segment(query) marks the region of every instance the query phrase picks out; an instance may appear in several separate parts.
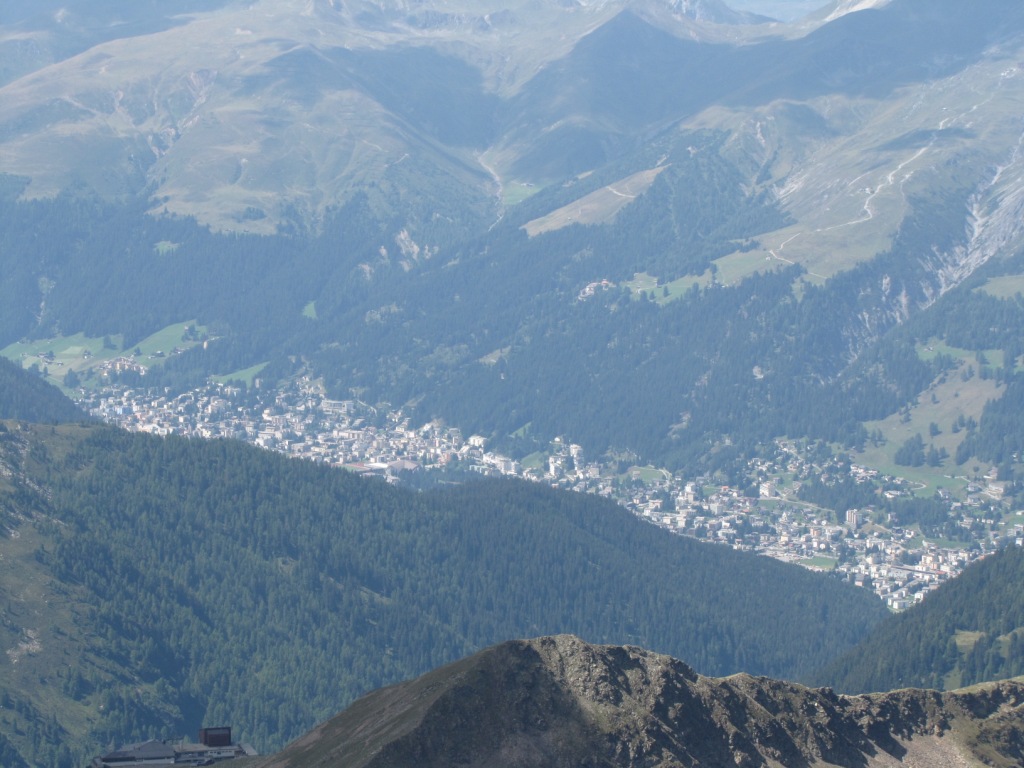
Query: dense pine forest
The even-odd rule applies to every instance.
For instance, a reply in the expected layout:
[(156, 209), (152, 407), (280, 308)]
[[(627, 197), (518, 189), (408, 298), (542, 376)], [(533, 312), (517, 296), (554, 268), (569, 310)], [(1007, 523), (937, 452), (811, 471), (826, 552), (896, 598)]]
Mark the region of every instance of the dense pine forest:
[(950, 689), (1024, 674), (1024, 594), (1019, 587), (1024, 574), (1024, 549), (1011, 546), (970, 567), (958, 577), (927, 597), (920, 605), (887, 619), (856, 647), (812, 677), (818, 684), (834, 686), (839, 691), (853, 693), (890, 690), (905, 687), (922, 687)]
[(54, 423), (86, 420), (86, 414), (56, 388), (31, 373), (25, 371), (18, 365), (0, 356), (0, 416), (0, 420), (12, 419), (38, 423)]
[[(516, 481), (483, 481), (420, 494), (234, 443), (153, 438), (102, 427), (29, 427), (8, 422), (0, 436), (4, 464), (12, 470), (0, 502), (7, 527), (24, 533), (4, 547), (23, 549), (18, 581), (28, 592), (49, 581), (50, 597), (66, 617), (39, 628), (8, 586), (3, 620), (11, 644), (42, 645), (5, 672), (8, 703), (0, 723), (26, 759), (59, 764), (58, 745), (86, 750), (98, 744), (190, 732), (205, 722), (230, 722), (239, 735), (267, 750), (277, 747), (372, 688), (404, 679), (505, 638), (569, 632), (601, 642), (638, 644), (687, 659), (703, 672), (720, 675), (742, 670), (785, 677), (805, 675), (857, 641), (886, 614), (871, 594), (800, 568), (673, 536), (636, 519), (612, 502)], [(12, 548), (3, 568), (18, 564)]]

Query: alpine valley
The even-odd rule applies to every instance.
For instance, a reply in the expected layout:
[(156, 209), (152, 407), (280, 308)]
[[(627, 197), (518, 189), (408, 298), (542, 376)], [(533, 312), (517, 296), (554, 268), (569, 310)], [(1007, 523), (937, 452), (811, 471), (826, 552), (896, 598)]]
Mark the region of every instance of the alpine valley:
[[(208, 330), (210, 341), (152, 367), (145, 383), (179, 389), (262, 365), (265, 384), (301, 372), (323, 380), (328, 395), (400, 407), (419, 424), (438, 418), (522, 456), (560, 435), (594, 455), (626, 455), (671, 468), (726, 468), (779, 436), (818, 438), (860, 449), (870, 431), (904, 408), (916, 430), (934, 421), (946, 435), (958, 416), (980, 423), (980, 432), (947, 440), (945, 473), (970, 460), (1013, 464), (1023, 425), (1012, 417), (1000, 438), (986, 432), (999, 416), (984, 411), (986, 400), (1019, 400), (1021, 186), (1022, 8), (1009, 0), (988, 0), (976, 8), (952, 0), (841, 4), (794, 24), (767, 23), (707, 1), (611, 0), (584, 3), (216, 2), (192, 1), (168, 15), (155, 5), (117, 3), (5, 4), (2, 46), (6, 83), (0, 91), (0, 169), (4, 176), (0, 341), (9, 357), (35, 363), (19, 340), (41, 339), (94, 351), (74, 361), (78, 382), (96, 371), (100, 338), (128, 354), (154, 333), (190, 322)], [(982, 355), (991, 376), (981, 390), (921, 397), (942, 379), (973, 373)], [(884, 463), (914, 432), (885, 428)]]
[(0, 761), (6, 766), (80, 766), (106, 746), (191, 734), (210, 722), (230, 723), (240, 737), (267, 752), (300, 735), (372, 688), (404, 680), (508, 638), (573, 631), (602, 642), (626, 640), (684, 657), (710, 675), (744, 670), (790, 678), (808, 675), (854, 645), (887, 615), (885, 607), (869, 592), (802, 568), (665, 533), (607, 500), (510, 479), (490, 479), (420, 493), (310, 462), (296, 461), (234, 441), (199, 441), (134, 434), (103, 425), (69, 424), (35, 425), (7, 420), (0, 427), (0, 643)]
[[(1024, 359), (1024, 4), (1017, 0), (839, 0), (789, 23), (707, 0), (5, 0), (0, 6), (0, 356), (0, 765), (75, 768), (106, 747), (224, 724), (268, 754), (308, 733), (267, 765), (1015, 765), (1021, 760), (1021, 685), (994, 681), (1024, 671), (1017, 549), (994, 553), (895, 618), (873, 594), (833, 576), (664, 533), (606, 499), (545, 486), (583, 484), (585, 455), (603, 480), (624, 492), (664, 477), (695, 479), (687, 505), (709, 487), (814, 521), (787, 539), (858, 544), (864, 558), (907, 555), (913, 542), (977, 555), (1023, 539)], [(428, 479), (399, 461), (418, 491), (234, 442), (136, 434), (91, 421), (55, 389), (138, 427), (167, 434), (240, 403), (280, 422), (275, 442), (294, 443), (287, 418), (298, 413), (333, 439), (363, 440), (392, 425), (440, 444), (450, 429), (533, 469), (536, 482), (467, 476), (455, 450)], [(319, 419), (295, 390), (359, 415), (359, 438)], [(141, 423), (135, 401), (173, 403), (167, 424)], [(845, 696), (911, 684), (954, 690)], [(748, 675), (830, 684), (842, 694)]]

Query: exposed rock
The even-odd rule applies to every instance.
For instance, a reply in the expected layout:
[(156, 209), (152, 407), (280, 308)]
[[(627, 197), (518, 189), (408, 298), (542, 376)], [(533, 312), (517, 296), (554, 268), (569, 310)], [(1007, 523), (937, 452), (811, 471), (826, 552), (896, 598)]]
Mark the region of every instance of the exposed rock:
[(261, 768), (462, 766), (500, 768), (519, 766), (599, 766), (646, 767), (735, 766), (954, 767), (978, 765), (1013, 766), (1024, 760), (1024, 683), (1010, 680), (949, 693), (908, 689), (885, 694), (841, 696), (831, 691), (742, 674), (720, 679), (703, 677), (678, 660), (633, 647), (594, 646), (570, 635), (504, 643), (415, 680), (369, 694), (277, 755), (262, 762)]

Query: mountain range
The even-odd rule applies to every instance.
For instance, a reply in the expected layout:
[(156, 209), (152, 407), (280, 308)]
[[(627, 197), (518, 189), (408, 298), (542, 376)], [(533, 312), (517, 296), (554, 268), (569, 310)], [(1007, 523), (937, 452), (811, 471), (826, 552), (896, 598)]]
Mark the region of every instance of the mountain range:
[[(458, 204), (474, 210), (482, 223), (500, 211), (507, 185), (547, 186), (599, 168), (655, 135), (700, 125), (730, 132), (735, 160), (749, 167), (751, 185), (773, 190), (800, 229), (779, 231), (764, 253), (798, 231), (809, 241), (789, 246), (804, 262), (812, 251), (836, 246), (836, 239), (820, 233), (847, 215), (849, 235), (872, 229), (872, 246), (881, 247), (908, 211), (902, 199), (921, 187), (925, 169), (984, 146), (991, 155), (969, 184), (981, 210), (997, 201), (1014, 176), (1008, 167), (994, 184), (988, 169), (1008, 163), (1018, 134), (1006, 109), (1016, 90), (1012, 70), (1002, 66), (1021, 21), (1013, 3), (987, 2), (983, 13), (967, 13), (956, 3), (844, 3), (795, 25), (762, 24), (715, 1), (611, 0), (581, 3), (529, 2), (456, 5), (425, 2), (264, 2), (243, 4), (220, 1), (187, 3), (170, 14), (144, 6), (127, 10), (118, 4), (67, 3), (48, 14), (36, 4), (8, 9), (4, 40), (8, 74), (0, 130), (4, 172), (29, 178), (26, 197), (39, 197), (78, 185), (112, 195), (147, 193), (155, 210), (192, 216), (219, 229), (273, 232), (289, 214), (309, 225), (369, 184), (400, 197), (403, 187), (422, 191), (424, 199), (406, 200), (420, 216), (450, 215), (443, 197), (422, 186), (422, 175), (458, 190)], [(862, 227), (873, 208), (894, 208), (885, 219)], [(971, 100), (976, 88), (1000, 97)], [(424, 222), (402, 221), (415, 236)]]
[[(148, 372), (151, 384), (178, 389), (263, 366), (267, 383), (301, 372), (322, 379), (329, 394), (403, 407), (417, 420), (444, 419), (518, 456), (532, 453), (560, 434), (595, 456), (626, 456), (738, 480), (734, 456), (751, 456), (778, 435), (823, 439), (862, 452), (869, 430), (885, 433), (869, 463), (891, 467), (899, 444), (933, 422), (948, 437), (956, 421), (1005, 422), (984, 404), (1017, 390), (1021, 215), (1020, 53), (1024, 23), (1019, 3), (988, 0), (976, 9), (953, 2), (838, 3), (788, 25), (733, 12), (718, 4), (631, 0), (457, 4), (261, 0), (257, 3), (191, 2), (169, 13), (147, 5), (69, 3), (59, 9), (16, 3), (6, 9), (0, 36), (6, 75), (0, 92), (0, 204), (9, 269), (0, 287), (0, 343), (8, 357), (33, 362), (21, 339), (94, 352), (101, 339), (123, 353), (177, 324), (197, 323), (213, 337)], [(1013, 451), (964, 435), (943, 438), (946, 475), (965, 463), (1013, 463)], [(995, 375), (955, 393), (938, 388), (951, 376), (968, 377), (984, 356)], [(98, 385), (99, 354), (68, 361), (86, 388)]]
[(868, 593), (793, 567), (664, 535), (608, 502), (506, 480), (412, 493), (230, 443), (159, 439), (87, 424), (40, 377), (78, 396), (106, 387), (184, 391), (218, 375), (242, 392), (305, 376), (331, 397), (456, 425), (517, 457), (541, 453), (557, 435), (610, 466), (650, 463), (746, 488), (751, 463), (777, 439), (899, 473), (901, 443), (931, 448), (937, 462), (916, 492), (945, 500), (996, 466), (1010, 511), (1024, 452), (1023, 6), (1016, 0), (841, 0), (787, 25), (707, 0), (253, 0), (187, 0), (178, 4), (8, 0), (0, 19), (0, 352), (35, 372), (0, 364), (0, 417), (36, 421), (0, 423), (0, 624), (7, 660), (0, 670), (0, 763), (72, 767), (95, 746), (230, 720), (242, 737), (274, 749), (373, 688), (396, 683), (508, 638), (572, 632), (597, 642), (630, 643), (689, 660), (694, 667), (633, 647), (595, 647), (566, 636), (507, 644), (367, 698), (277, 759), (298, 767), (340, 757), (358, 764), (487, 759), (683, 765), (704, 762), (886, 765), (901, 757), (933, 765), (967, 755), (1000, 766), (1020, 763), (1019, 686), (1009, 682), (958, 692), (852, 697), (749, 677), (701, 678), (738, 672), (831, 681), (842, 691), (909, 684), (951, 687), (1019, 671), (1022, 618), (1013, 595), (1020, 556), (1002, 552), (894, 621)]

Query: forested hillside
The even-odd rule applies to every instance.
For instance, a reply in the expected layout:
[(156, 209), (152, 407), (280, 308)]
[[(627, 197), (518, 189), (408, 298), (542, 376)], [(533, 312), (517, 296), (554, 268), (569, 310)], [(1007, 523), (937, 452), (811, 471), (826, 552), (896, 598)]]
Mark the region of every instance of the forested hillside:
[(819, 684), (832, 686), (843, 692), (883, 691), (906, 687), (923, 687), (950, 689), (1024, 674), (1024, 594), (1020, 588), (1024, 575), (1024, 549), (1010, 546), (970, 567), (961, 575), (930, 595), (919, 605), (885, 620), (861, 643), (812, 678)]
[[(716, 282), (714, 260), (783, 216), (768, 200), (739, 195), (740, 177), (720, 155), (722, 136), (700, 132), (650, 146), (646, 154), (669, 150), (673, 163), (613, 225), (573, 226), (531, 238), (518, 227), (532, 216), (601, 184), (604, 178), (581, 181), (582, 190), (540, 193), (486, 237), (446, 244), (447, 261), (387, 256), (385, 228), (361, 198), (338, 211), (324, 233), (288, 236), (217, 236), (187, 221), (151, 220), (141, 211), (67, 199), (27, 204), (7, 203), (7, 216), (25, 224), (1, 234), (9, 251), (39, 251), (40, 259), (15, 263), (3, 283), (4, 341), (56, 335), (61, 328), (74, 328), (129, 353), (143, 337), (191, 317), (210, 330), (210, 342), (170, 358), (143, 378), (125, 372), (121, 383), (179, 389), (266, 362), (265, 381), (294, 373), (301, 361), (324, 380), (330, 394), (344, 399), (353, 392), (406, 407), (416, 420), (443, 418), (522, 456), (562, 433), (595, 457), (612, 450), (690, 470), (719, 468), (777, 435), (805, 435), (857, 447), (866, 438), (861, 422), (895, 413), (952, 364), (951, 358), (920, 359), (912, 346), (933, 333), (882, 335), (848, 362), (862, 313), (878, 311), (886, 299), (870, 287), (890, 278), (923, 242), (912, 238), (881, 259), (817, 285), (796, 265), (724, 283)], [(614, 284), (581, 301), (580, 288), (601, 277)], [(658, 275), (644, 291), (629, 285), (635, 273)], [(88, 370), (82, 378), (88, 387), (100, 382)], [(48, 286), (44, 297), (32, 296), (38, 282)], [(118, 295), (116, 306), (92, 297)], [(710, 283), (684, 275), (710, 273)], [(703, 153), (689, 156), (696, 141)]]
[(84, 420), (87, 416), (56, 388), (42, 379), (36, 373), (24, 370), (21, 366), (0, 357), (0, 419), (13, 419), (39, 423), (52, 423)]
[(800, 568), (673, 536), (638, 520), (612, 502), (513, 481), (489, 481), (421, 494), (229, 442), (197, 442), (132, 435), (103, 427), (20, 427), (8, 423), (0, 441), (4, 463), (11, 471), (1, 501), (6, 527), (21, 534), (0, 544), (5, 647), (18, 649), (19, 662), (2, 668), (6, 704), (0, 727), (29, 762), (66, 763), (68, 753), (151, 735), (174, 736), (213, 721), (233, 724), (238, 735), (269, 751), (372, 688), (410, 677), (503, 638), (569, 631), (604, 642), (634, 642), (690, 659), (697, 669), (717, 674), (746, 670), (789, 677), (805, 674), (857, 640), (886, 614), (872, 595)]
[[(953, 472), (972, 458), (1019, 472), (1019, 385), (1024, 187), (1019, 118), (1024, 78), (1015, 63), (1024, 34), (1024, 10), (1010, 0), (985, 0), (979, 12), (953, 2), (901, 0), (792, 27), (705, 26), (690, 6), (633, 0), (578, 5), (509, 3), (502, 13), (423, 4), (409, 14), (387, 3), (316, 4), (304, 15), (282, 0), (261, 0), (259, 13), (198, 0), (172, 20), (157, 9), (133, 9), (140, 34), (96, 22), (77, 37), (18, 7), (11, 29), (38, 43), (41, 60), (12, 49), (33, 72), (3, 85), (0, 184), (0, 342), (7, 356), (21, 359), (19, 340), (65, 344), (79, 333), (111, 354), (132, 354), (144, 339), (184, 322), (204, 327), (203, 344), (172, 338), (159, 365), (103, 375), (79, 359), (81, 384), (186, 388), (260, 367), (265, 387), (298, 373), (322, 380), (329, 397), (398, 407), (416, 423), (441, 419), (520, 459), (562, 436), (596, 459), (617, 457), (740, 482), (745, 463), (778, 437), (807, 437), (856, 451), (880, 421), (905, 415), (946, 430), (941, 446), (915, 440), (899, 458)], [(945, 376), (974, 374), (997, 382), (984, 400), (976, 387), (957, 404), (927, 391)], [(893, 463), (906, 435), (893, 428), (876, 441), (875, 467)], [(94, 43), (94, 55), (61, 59), (54, 40), (71, 51)]]

